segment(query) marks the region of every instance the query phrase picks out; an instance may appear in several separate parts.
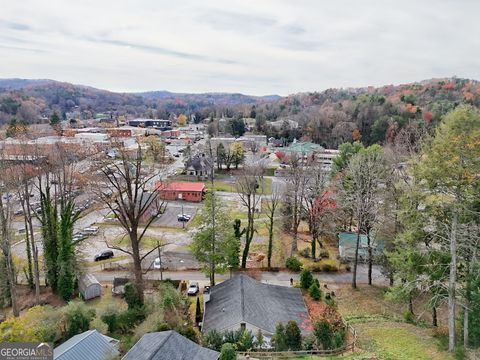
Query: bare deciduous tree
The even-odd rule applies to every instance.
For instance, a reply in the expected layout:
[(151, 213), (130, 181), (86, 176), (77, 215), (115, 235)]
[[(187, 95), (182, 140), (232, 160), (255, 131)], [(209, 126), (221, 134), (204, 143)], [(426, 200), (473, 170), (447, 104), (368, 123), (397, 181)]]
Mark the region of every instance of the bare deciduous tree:
[(19, 310), (17, 302), (15, 270), (13, 262), (11, 244), (12, 230), (11, 226), (12, 216), (12, 210), (11, 197), (9, 191), (12, 186), (9, 170), (9, 166), (3, 150), (0, 154), (0, 238), (0, 244), (3, 255), (5, 259), (7, 276), (13, 315), (17, 317), (19, 314)]
[(332, 207), (333, 202), (330, 198), (328, 192), (328, 174), (322, 170), (321, 164), (312, 164), (310, 167), (310, 177), (305, 187), (304, 198), (302, 202), (303, 210), (305, 216), (308, 220), (309, 230), (312, 236), (311, 249), (312, 258), (316, 259), (316, 244), (318, 243), (321, 248), (323, 248), (323, 244), (321, 241), (321, 236), (326, 235), (328, 227), (332, 224)]
[[(342, 180), (341, 189), (341, 200), (344, 206), (351, 209), (357, 224), (357, 238), (356, 242), (352, 284), (353, 289), (357, 287), (357, 272), (361, 232), (367, 222), (372, 222), (378, 211), (381, 189), (380, 185), (384, 176), (383, 156), (380, 151), (370, 151), (356, 154), (350, 160), (347, 167), (347, 173)], [(371, 244), (368, 244), (369, 254), (371, 254)]]
[(129, 153), (124, 149), (119, 149), (120, 160), (104, 164), (100, 171), (100, 175), (96, 182), (95, 191), (104, 204), (110, 209), (126, 232), (129, 238), (129, 248), (122, 247), (114, 244), (107, 244), (108, 247), (118, 250), (127, 254), (132, 257), (135, 287), (143, 300), (144, 285), (142, 267), (142, 261), (151, 253), (156, 250), (156, 247), (142, 255), (142, 241), (148, 228), (165, 210), (166, 203), (160, 199), (159, 190), (154, 188), (154, 180), (161, 175), (160, 171), (149, 172), (143, 162), (143, 155), (140, 145), (133, 153)]
[(266, 211), (266, 215), (269, 221), (268, 220), (267, 226), (269, 234), (268, 246), (267, 255), (267, 264), (268, 268), (271, 268), (271, 261), (273, 250), (274, 223), (275, 216), (282, 199), (283, 195), (280, 186), (276, 185), (273, 182), (272, 187), (272, 192), (269, 199), (267, 199), (265, 203)]
[(245, 268), (251, 242), (255, 231), (254, 222), (257, 215), (259, 205), (264, 192), (263, 183), (264, 168), (262, 164), (257, 161), (253, 160), (250, 164), (245, 164), (242, 175), (237, 179), (236, 188), (238, 195), (242, 204), (247, 210), (247, 224), (245, 230), (245, 244), (242, 256), (241, 268)]
[(302, 203), (304, 199), (306, 187), (310, 177), (309, 170), (310, 162), (308, 159), (304, 159), (304, 154), (297, 154), (293, 153), (288, 160), (287, 179), (287, 183), (285, 195), (285, 200), (290, 202), (289, 206), (290, 206), (292, 218), (292, 226), (291, 230), (292, 234), (292, 238), (291, 249), (292, 253), (298, 250), (298, 246), (297, 242), (298, 238), (298, 230), (301, 220), (301, 215), (303, 207)]

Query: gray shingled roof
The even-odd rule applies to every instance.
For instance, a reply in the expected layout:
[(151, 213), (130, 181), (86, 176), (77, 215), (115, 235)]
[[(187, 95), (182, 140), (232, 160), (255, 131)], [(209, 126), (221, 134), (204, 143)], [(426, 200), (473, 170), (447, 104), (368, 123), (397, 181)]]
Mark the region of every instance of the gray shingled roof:
[(112, 356), (112, 354), (118, 355), (117, 350), (112, 342), (119, 342), (103, 335), (96, 330), (90, 330), (74, 336), (54, 349), (54, 360), (83, 360), (87, 359), (92, 360), (104, 360)]
[(301, 327), (310, 323), (307, 309), (300, 289), (296, 288), (261, 283), (244, 274), (239, 274), (232, 278), (211, 288), (210, 300), (205, 305), (205, 311), (202, 331), (207, 332), (213, 329), (222, 330), (233, 327), (240, 327), (240, 322), (248, 323), (261, 329), (267, 333), (274, 334), (276, 325), (280, 322), (285, 323), (293, 319)]
[(219, 353), (210, 349), (204, 348), (174, 331), (165, 331), (145, 334), (128, 352), (121, 360), (217, 360), (219, 357)]

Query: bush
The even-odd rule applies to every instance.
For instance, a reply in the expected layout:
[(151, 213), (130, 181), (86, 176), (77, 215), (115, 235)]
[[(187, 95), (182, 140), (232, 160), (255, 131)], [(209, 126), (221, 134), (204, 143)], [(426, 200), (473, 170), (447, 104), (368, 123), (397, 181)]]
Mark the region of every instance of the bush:
[(230, 343), (226, 343), (222, 345), (220, 355), (219, 360), (236, 360), (237, 358), (234, 345)]
[(286, 268), (292, 271), (293, 271), (297, 272), (301, 270), (302, 266), (302, 262), (295, 257), (293, 256), (286, 258)]
[(171, 330), (171, 328), (167, 323), (163, 322), (162, 322), (158, 324), (155, 330), (155, 331), (159, 332)]
[(322, 348), (326, 350), (332, 348), (332, 341), (333, 333), (331, 325), (325, 320), (320, 320), (314, 324), (314, 334), (316, 338), (318, 343), (322, 346)]
[(223, 334), (217, 330), (213, 329), (204, 335), (203, 340), (203, 344), (207, 347), (214, 350), (219, 351), (220, 351), (223, 343)]
[(305, 337), (304, 338), (302, 342), (302, 349), (305, 350), (312, 350), (315, 348), (315, 344), (316, 340), (314, 335), (310, 334)]
[(333, 345), (333, 348), (338, 348), (342, 347), (345, 343), (345, 339), (346, 335), (345, 331), (342, 329), (343, 330), (339, 330), (333, 333), (332, 341)]
[(411, 312), (412, 311), (406, 310), (403, 315), (404, 319), (407, 323), (414, 323), (415, 318), (413, 313)]
[(324, 249), (321, 249), (319, 253), (319, 258), (324, 259), (328, 259), (330, 256), (328, 250)]
[(115, 332), (117, 328), (117, 319), (119, 312), (116, 307), (112, 306), (108, 306), (110, 307), (107, 307), (103, 314), (101, 316), (101, 320), (107, 325), (108, 331), (111, 334)]
[(310, 269), (311, 272), (319, 272), (323, 271), (321, 269), (321, 265), (319, 264), (315, 264), (311, 266)]
[(243, 330), (244, 331), (240, 331), (240, 337), (239, 335), (238, 340), (236, 343), (236, 349), (239, 351), (247, 351), (253, 348), (254, 346), (254, 337), (251, 331)]
[(315, 300), (320, 300), (321, 298), (321, 291), (319, 287), (316, 282), (313, 282), (309, 289), (309, 295)]
[(68, 303), (68, 304), (63, 310), (66, 320), (66, 329), (65, 338), (68, 339), (73, 336), (88, 330), (91, 322), (95, 316), (95, 310), (89, 308), (82, 302), (77, 301), (73, 301)]
[(125, 294), (124, 293), (124, 298), (127, 303), (129, 309), (133, 309), (134, 308), (143, 306), (143, 302), (135, 286), (131, 283), (127, 283), (124, 288)]
[(128, 333), (133, 330), (134, 327), (140, 323), (145, 319), (145, 312), (143, 308), (132, 308), (134, 309), (129, 309), (121, 313), (117, 316), (116, 323), (117, 330), (123, 333)]
[(302, 345), (301, 340), (302, 340), (301, 336), (301, 332), (296, 322), (292, 320), (289, 320), (285, 328), (285, 331), (286, 345), (289, 350), (300, 350)]
[(321, 271), (326, 272), (337, 272), (339, 269), (339, 265), (337, 261), (332, 259), (325, 259), (327, 260), (323, 260), (320, 265), (321, 269)]
[(183, 327), (178, 330), (178, 333), (187, 338), (195, 342), (198, 342), (197, 333), (193, 327), (191, 326), (185, 326), (187, 327)]
[(310, 249), (308, 247), (303, 249), (299, 252), (299, 255), (305, 258), (309, 258), (311, 257), (310, 253)]
[(302, 289), (309, 289), (312, 284), (314, 279), (313, 278), (311, 271), (307, 269), (303, 269), (300, 275), (300, 285)]
[(129, 309), (122, 312), (118, 312), (113, 308), (111, 308), (104, 313), (101, 317), (102, 321), (107, 325), (109, 333), (119, 332), (123, 333), (127, 333), (133, 330), (134, 327), (140, 323), (145, 319), (145, 310), (142, 306), (138, 308)]
[(62, 335), (61, 330), (61, 312), (49, 306), (34, 306), (24, 312), (18, 317), (9, 317), (0, 324), (0, 342), (55, 342), (61, 339)]

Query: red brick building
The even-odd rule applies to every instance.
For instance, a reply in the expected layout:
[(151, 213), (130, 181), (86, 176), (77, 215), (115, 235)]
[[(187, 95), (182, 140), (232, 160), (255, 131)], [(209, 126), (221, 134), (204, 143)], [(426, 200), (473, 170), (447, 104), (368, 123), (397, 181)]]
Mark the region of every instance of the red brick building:
[(203, 198), (205, 191), (205, 184), (202, 182), (189, 182), (176, 181), (172, 182), (157, 182), (156, 188), (160, 193), (160, 198), (167, 200), (182, 200), (192, 202), (201, 202)]

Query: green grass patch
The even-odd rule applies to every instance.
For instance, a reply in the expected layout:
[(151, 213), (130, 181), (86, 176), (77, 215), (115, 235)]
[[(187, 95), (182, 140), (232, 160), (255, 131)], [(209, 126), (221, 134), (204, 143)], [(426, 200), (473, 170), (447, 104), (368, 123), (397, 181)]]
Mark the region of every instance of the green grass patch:
[(446, 353), (438, 351), (438, 346), (432, 338), (423, 336), (415, 332), (416, 329), (411, 329), (404, 327), (386, 324), (381, 324), (377, 326), (370, 326), (365, 329), (368, 336), (372, 340), (371, 345), (373, 350), (379, 359), (393, 359), (404, 360), (415, 359), (419, 360), (438, 359), (449, 359), (450, 355)]
[[(214, 181), (214, 184), (213, 189), (217, 191), (230, 192), (237, 192), (236, 185), (235, 187), (235, 182), (225, 181)], [(263, 186), (262, 184), (264, 194), (271, 194), (272, 190), (271, 191), (272, 183), (272, 179), (268, 178), (264, 178), (263, 181)], [(212, 184), (210, 183), (206, 185), (208, 188), (212, 188)], [(259, 194), (261, 191), (261, 189), (259, 189)]]

